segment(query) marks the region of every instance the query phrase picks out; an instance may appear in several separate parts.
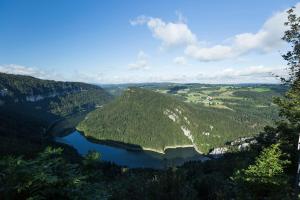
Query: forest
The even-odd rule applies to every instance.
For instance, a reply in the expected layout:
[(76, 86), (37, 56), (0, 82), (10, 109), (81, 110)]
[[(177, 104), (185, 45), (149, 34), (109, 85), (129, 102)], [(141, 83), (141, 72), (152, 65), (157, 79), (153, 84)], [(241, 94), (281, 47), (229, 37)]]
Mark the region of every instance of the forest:
[[(100, 87), (77, 83), (68, 83), (39, 80), (31, 77), (0, 74), (1, 98), (0, 115), (0, 199), (137, 199), (287, 199), (299, 199), (299, 178), (297, 174), (299, 154), (297, 148), (300, 129), (300, 36), (300, 19), (291, 8), (288, 12), (287, 30), (282, 39), (289, 45), (289, 49), (283, 56), (289, 67), (289, 77), (282, 77), (283, 90), (263, 87), (257, 88), (250, 86), (239, 91), (226, 93), (230, 88), (211, 91), (210, 88), (203, 88), (197, 95), (182, 91), (190, 88), (178, 87), (170, 91), (150, 91), (149, 89), (131, 88), (115, 99)], [(122, 137), (122, 128), (127, 128), (133, 133), (142, 126), (132, 122), (135, 117), (145, 120), (158, 120), (163, 122), (159, 129), (168, 128), (167, 133), (175, 127), (168, 111), (155, 119), (146, 117), (139, 109), (146, 109), (150, 116), (154, 117), (152, 111), (165, 111), (166, 106), (181, 108), (183, 113), (189, 118), (190, 123), (204, 123), (204, 118), (198, 118), (203, 111), (207, 117), (206, 126), (214, 121), (229, 120), (235, 121), (236, 125), (221, 143), (231, 139), (232, 134), (236, 134), (243, 128), (252, 126), (253, 132), (248, 131), (256, 142), (249, 144), (249, 148), (242, 150), (233, 145), (229, 151), (220, 158), (201, 162), (188, 162), (183, 165), (162, 170), (146, 169), (132, 169), (101, 160), (101, 152), (90, 152), (84, 156), (79, 155), (72, 147), (54, 142), (48, 137), (47, 129), (57, 120), (63, 119), (70, 115), (87, 111), (91, 111), (78, 128), (88, 129), (85, 124), (97, 121), (91, 133), (100, 129), (119, 131)], [(266, 124), (259, 134), (254, 134), (257, 127), (253, 118), (254, 114), (260, 117), (259, 121)], [(278, 117), (273, 117), (273, 111), (267, 110), (265, 115), (258, 115), (258, 109), (274, 109), (278, 109)], [(228, 114), (234, 110), (240, 114), (249, 108), (253, 110), (248, 115), (243, 114), (236, 118)], [(141, 127), (148, 131), (149, 138), (156, 139), (151, 135), (155, 129), (147, 126), (149, 121)], [(212, 125), (221, 132), (230, 127), (221, 123)], [(203, 140), (199, 135), (194, 135), (196, 144)], [(111, 132), (100, 132), (108, 137), (114, 137)], [(122, 124), (131, 123), (127, 126), (118, 126), (115, 122)], [(162, 140), (164, 145), (170, 141), (166, 138)], [(188, 127), (194, 132), (197, 125)], [(128, 107), (136, 114), (128, 114)], [(147, 144), (150, 142), (138, 139), (139, 142)], [(270, 93), (274, 94), (275, 99), (270, 99)], [(210, 98), (202, 98), (204, 94), (208, 94)], [(180, 116), (180, 121), (185, 120), (184, 116)], [(124, 136), (123, 141), (131, 142)], [(53, 91), (60, 94), (53, 96)], [(203, 147), (201, 151), (209, 151)], [(209, 114), (220, 117), (215, 118)], [(150, 105), (147, 101), (153, 101)]]
[[(98, 86), (83, 83), (61, 82), (43, 80), (27, 76), (0, 73), (0, 121), (0, 141), (1, 155), (8, 153), (13, 150), (13, 153), (24, 152), (24, 149), (33, 150), (40, 149), (47, 140), (51, 140), (51, 135), (49, 132), (52, 126), (57, 122), (62, 121), (71, 116), (77, 115), (81, 113), (85, 113), (111, 100), (112, 96), (100, 87)], [(20, 146), (20, 148), (15, 148), (15, 146)], [(20, 144), (29, 144), (23, 146)]]
[[(278, 119), (278, 108), (272, 103), (272, 98), (282, 96), (283, 92), (277, 92), (277, 90), (284, 91), (280, 86), (215, 86), (211, 85), (207, 86), (203, 89), (201, 85), (175, 86), (171, 85), (170, 90), (161, 88), (161, 85), (156, 85), (154, 88), (147, 85), (141, 88), (137, 87), (131, 87), (124, 91), (122, 95), (115, 98), (116, 99), (88, 114), (86, 119), (81, 122), (76, 128), (86, 136), (95, 139), (116, 141), (128, 144), (133, 144), (163, 152), (167, 146), (194, 145), (200, 152), (207, 153), (218, 147), (224, 147), (229, 143), (239, 138), (253, 136), (259, 133), (266, 125), (272, 125), (274, 120)], [(183, 93), (186, 96), (196, 96), (200, 102), (190, 102), (181, 98)], [(192, 135), (190, 139), (184, 135), (184, 129)], [(208, 96), (212, 98), (209, 102), (207, 99)], [(191, 87), (191, 91), (185, 91)], [(218, 105), (216, 102), (223, 102)], [(174, 86), (177, 92), (174, 92)], [(181, 92), (182, 88), (185, 92)]]

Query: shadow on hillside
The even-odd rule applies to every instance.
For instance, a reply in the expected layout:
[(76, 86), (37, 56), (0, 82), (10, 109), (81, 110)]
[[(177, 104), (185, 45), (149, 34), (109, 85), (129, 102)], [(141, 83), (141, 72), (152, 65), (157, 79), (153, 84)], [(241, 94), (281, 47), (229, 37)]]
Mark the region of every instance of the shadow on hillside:
[(127, 143), (111, 140), (98, 140), (92, 137), (86, 136), (82, 133), (83, 132), (77, 131), (82, 135), (90, 142), (94, 143), (107, 145), (111, 146), (125, 149), (129, 151), (143, 151), (143, 148), (139, 145)]

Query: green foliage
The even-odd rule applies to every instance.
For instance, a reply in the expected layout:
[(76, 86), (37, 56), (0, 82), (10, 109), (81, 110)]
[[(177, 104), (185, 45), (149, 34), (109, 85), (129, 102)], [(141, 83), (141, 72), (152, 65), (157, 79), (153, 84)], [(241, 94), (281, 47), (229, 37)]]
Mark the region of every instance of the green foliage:
[(286, 165), (290, 163), (288, 160), (281, 160), (282, 156), (283, 156), (278, 144), (272, 144), (271, 147), (264, 149), (258, 157), (255, 162), (255, 164), (249, 166), (246, 170), (238, 171), (236, 175), (237, 176), (236, 178), (250, 184), (265, 184), (270, 186), (272, 185), (276, 185), (278, 186), (286, 183), (286, 180), (282, 177), (284, 177), (284, 167), (286, 167)]
[(300, 25), (300, 17), (296, 15), (293, 8), (287, 11), (288, 15), (288, 20), (285, 24), (288, 28), (285, 32), (285, 33), (282, 39), (288, 43), (291, 47), (291, 50), (287, 51), (287, 53), (283, 55), (284, 60), (286, 60), (288, 65), (289, 65), (289, 74), (288, 78), (282, 78), (282, 79), (285, 83), (292, 84), (296, 81), (300, 79), (300, 68), (299, 64), (300, 46), (300, 35), (299, 31)]
[(102, 182), (94, 183), (88, 179), (89, 175), (88, 171), (83, 171), (80, 165), (71, 163), (62, 158), (62, 154), (63, 150), (60, 148), (55, 149), (55, 148), (48, 147), (36, 158), (32, 160), (25, 160), (20, 157), (9, 157), (1, 158), (0, 163), (0, 169), (1, 173), (0, 180), (0, 198), (3, 199), (102, 199), (107, 197), (107, 193), (103, 190)]
[(85, 120), (79, 124), (78, 129), (85, 132), (83, 133), (87, 136), (93, 137), (96, 139), (111, 140), (118, 141), (130, 144), (135, 144), (150, 148), (155, 148), (159, 150), (163, 150), (165, 146), (171, 145), (190, 144), (192, 143), (182, 134), (179, 125), (173, 125), (174, 122), (163, 114), (165, 109), (182, 105), (181, 103), (177, 105), (177, 101), (153, 92), (140, 89), (130, 89), (115, 101), (88, 114)]
[(88, 111), (92, 110), (97, 106), (98, 106), (102, 105), (107, 102), (111, 99), (111, 96), (109, 95), (101, 89), (97, 88), (98, 89), (93, 89), (86, 91), (80, 91), (82, 92), (68, 94), (54, 98), (50, 103), (48, 108), (51, 112), (51, 113), (55, 114), (59, 116), (67, 116), (74, 113), (84, 111)]
[(61, 82), (57, 81), (43, 80), (31, 77), (19, 75), (15, 75), (0, 73), (0, 92), (1, 90), (0, 100), (6, 105), (11, 105), (20, 104), (23, 106), (29, 107), (34, 112), (38, 112), (39, 109), (43, 112), (49, 112), (60, 117), (69, 115), (84, 109), (90, 110), (97, 105), (101, 105), (109, 100), (112, 97), (100, 87), (93, 85), (75, 82)]
[(293, 84), (291, 88), (286, 94), (284, 97), (285, 98), (277, 98), (276, 101), (280, 108), (280, 114), (281, 116), (286, 118), (287, 119), (296, 126), (300, 126), (300, 82), (300, 78), (293, 83)]
[[(270, 120), (273, 116), (267, 116), (268, 113), (274, 113), (274, 108), (272, 107), (253, 109), (247, 108), (240, 106), (235, 106), (234, 111), (227, 109), (221, 109), (199, 105), (190, 104), (183, 102), (172, 95), (162, 94), (147, 89), (135, 88), (131, 88), (123, 93), (124, 94), (108, 104), (88, 114), (86, 118), (77, 127), (78, 130), (84, 132), (85, 136), (100, 140), (110, 140), (124, 143), (137, 145), (162, 151), (168, 146), (187, 145), (195, 144), (199, 150), (206, 153), (213, 148), (223, 146), (228, 142), (240, 137), (253, 135), (262, 130), (264, 125), (271, 124)], [(193, 142), (185, 136), (182, 127), (190, 131), (193, 138)], [(263, 92), (258, 92), (263, 95)], [(171, 119), (173, 117), (175, 121)]]
[(47, 80), (43, 80), (27, 76), (0, 73), (0, 138), (1, 136), (0, 144), (1, 148), (0, 154), (7, 152), (16, 152), (16, 149), (13, 145), (19, 138), (22, 142), (40, 145), (46, 141), (49, 136), (49, 129), (57, 122), (65, 120), (65, 118), (72, 116), (80, 115), (94, 109), (97, 106), (104, 104), (112, 98), (109, 94), (100, 87), (93, 85), (83, 83), (71, 82), (60, 82)]
[(85, 160), (91, 162), (98, 161), (100, 158), (100, 153), (95, 151), (89, 151), (87, 155), (85, 156)]
[(250, 166), (246, 169), (236, 172), (233, 178), (239, 189), (238, 196), (242, 199), (247, 199), (270, 198), (274, 198), (278, 199), (282, 198), (287, 195), (288, 196), (285, 192), (288, 192), (289, 189), (288, 184), (288, 177), (285, 173), (285, 169), (290, 162), (282, 157), (285, 157), (279, 147), (279, 144), (273, 144), (268, 148), (264, 149), (256, 159), (254, 164)]
[(83, 162), (84, 166), (87, 168), (92, 168), (100, 162), (100, 153), (95, 151), (89, 151), (87, 155), (84, 157)]

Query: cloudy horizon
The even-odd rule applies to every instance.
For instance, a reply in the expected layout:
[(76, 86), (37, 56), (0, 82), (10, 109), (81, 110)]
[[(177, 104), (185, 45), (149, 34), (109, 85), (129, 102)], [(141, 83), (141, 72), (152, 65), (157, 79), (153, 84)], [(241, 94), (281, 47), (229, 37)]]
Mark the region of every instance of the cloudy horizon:
[[(266, 1), (260, 5), (260, 9), (255, 9), (255, 3), (247, 3), (234, 0), (227, 4), (205, 1), (201, 4), (196, 1), (192, 1), (186, 4), (181, 1), (173, 1), (172, 5), (167, 3), (162, 4), (157, 1), (149, 2), (142, 4), (137, 1), (132, 1), (136, 6), (122, 5), (115, 1), (106, 4), (95, 1), (85, 4), (80, 1), (71, 5), (54, 1), (48, 5), (49, 10), (45, 11), (45, 6), (37, 1), (32, 0), (34, 6), (24, 3), (15, 4), (9, 1), (0, 2), (0, 19), (0, 24), (3, 30), (0, 34), (0, 72), (27, 75), (44, 79), (67, 81), (76, 81), (101, 84), (137, 83), (156, 82), (197, 83), (279, 83), (277, 76), (285, 76), (287, 67), (281, 56), (288, 48), (281, 38), (286, 30), (284, 23), (287, 18), (286, 12), (291, 6), (295, 6), (295, 12), (300, 14), (300, 4), (295, 1)], [(70, 5), (73, 8), (82, 8), (78, 13), (69, 10)], [(114, 8), (118, 13), (107, 12)]]

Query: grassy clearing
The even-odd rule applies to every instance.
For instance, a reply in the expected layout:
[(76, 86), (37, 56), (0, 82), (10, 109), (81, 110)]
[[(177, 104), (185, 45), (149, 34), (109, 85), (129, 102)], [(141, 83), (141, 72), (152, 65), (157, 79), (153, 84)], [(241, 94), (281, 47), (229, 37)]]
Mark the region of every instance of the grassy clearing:
[(260, 92), (267, 92), (272, 91), (270, 90), (272, 89), (263, 87), (259, 87), (253, 88), (253, 87), (249, 89), (249, 91)]

